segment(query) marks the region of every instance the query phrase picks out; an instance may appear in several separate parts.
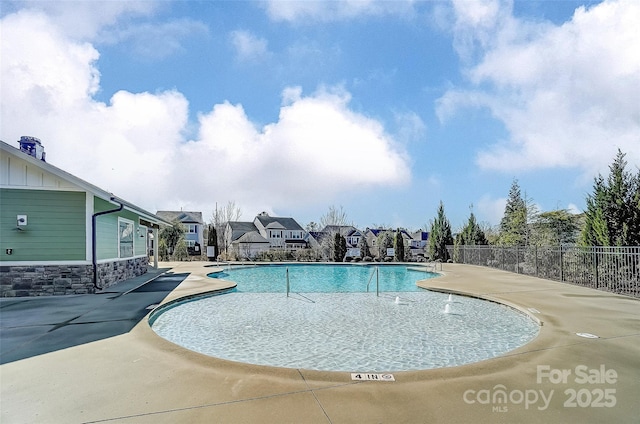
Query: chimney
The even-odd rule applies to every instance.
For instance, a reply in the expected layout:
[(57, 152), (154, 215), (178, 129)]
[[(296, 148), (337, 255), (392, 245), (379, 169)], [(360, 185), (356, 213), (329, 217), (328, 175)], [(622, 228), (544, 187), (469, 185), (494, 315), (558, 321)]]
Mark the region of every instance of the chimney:
[(39, 139), (35, 137), (27, 136), (21, 136), (19, 142), (20, 146), (20, 150), (35, 158), (46, 162), (45, 157), (44, 147)]

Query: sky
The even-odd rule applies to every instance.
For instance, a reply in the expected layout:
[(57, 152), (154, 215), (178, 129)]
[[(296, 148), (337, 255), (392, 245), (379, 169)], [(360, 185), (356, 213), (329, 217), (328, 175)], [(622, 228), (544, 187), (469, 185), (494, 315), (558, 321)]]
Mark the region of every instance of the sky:
[(543, 211), (563, 209), (581, 213), (598, 173), (605, 175), (619, 148), (625, 153), (629, 171), (637, 172), (640, 160), (640, 3), (636, 0), (587, 1), (483, 0), (421, 1), (96, 1), (3, 1), (0, 10), (0, 140), (15, 146), (21, 135), (37, 136), (43, 143), (48, 162), (149, 211), (166, 210), (200, 211), (208, 222), (215, 207), (234, 202), (248, 222), (261, 212), (294, 218), (303, 226), (321, 220), (331, 207), (343, 209), (349, 222), (361, 228), (376, 226), (428, 229), (441, 200), (454, 231), (464, 225), (472, 211), (483, 225), (499, 224), (511, 185), (517, 179), (523, 195)]

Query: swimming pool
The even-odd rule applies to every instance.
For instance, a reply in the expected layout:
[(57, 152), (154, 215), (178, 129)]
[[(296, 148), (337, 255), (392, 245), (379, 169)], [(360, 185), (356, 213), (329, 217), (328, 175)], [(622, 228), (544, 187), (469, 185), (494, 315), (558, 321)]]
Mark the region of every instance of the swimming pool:
[(369, 291), (376, 292), (376, 282), (379, 282), (379, 290), (385, 292), (393, 292), (422, 291), (415, 283), (420, 280), (436, 277), (440, 274), (430, 272), (424, 267), (408, 267), (404, 265), (386, 265), (382, 266), (337, 264), (337, 265), (316, 264), (288, 265), (276, 264), (272, 265), (246, 266), (231, 267), (221, 272), (209, 274), (211, 278), (220, 278), (236, 282), (238, 292), (271, 293), (286, 292), (287, 274), (291, 291), (306, 293), (322, 292), (329, 293), (365, 292), (368, 285)]
[[(275, 285), (276, 292), (243, 292), (253, 283), (263, 290), (272, 284), (259, 277), (247, 286), (238, 281), (238, 289), (224, 294), (200, 296), (160, 308), (151, 315), (150, 324), (157, 334), (181, 346), (211, 356), (250, 364), (317, 370), (357, 372), (389, 372), (428, 369), (468, 364), (501, 355), (527, 343), (538, 335), (538, 324), (528, 316), (505, 305), (464, 296), (454, 296), (415, 288), (415, 284), (396, 284), (397, 290), (365, 293), (366, 281), (357, 283), (361, 291), (323, 291), (316, 280), (313, 291), (293, 277), (303, 275), (295, 265), (289, 267), (292, 291), (288, 297), (281, 288), (285, 285), (281, 277)], [(379, 266), (380, 286), (384, 287), (384, 277), (397, 273), (419, 278), (428, 275), (420, 271), (415, 275), (399, 268)], [(325, 271), (348, 276), (357, 267), (369, 280), (376, 268), (351, 266), (349, 270), (343, 265)], [(262, 270), (272, 277), (279, 267), (256, 267), (250, 274)], [(346, 282), (331, 281), (328, 286), (343, 289), (351, 286)], [(232, 269), (228, 274), (229, 280), (243, 273)], [(322, 268), (314, 268), (313, 272), (321, 272)], [(296, 289), (298, 283), (305, 291)]]

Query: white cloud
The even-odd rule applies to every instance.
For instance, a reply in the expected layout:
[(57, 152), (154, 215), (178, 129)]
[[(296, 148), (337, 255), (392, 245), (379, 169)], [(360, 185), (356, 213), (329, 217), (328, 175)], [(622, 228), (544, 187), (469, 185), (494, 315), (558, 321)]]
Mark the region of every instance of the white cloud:
[(376, 16), (392, 14), (412, 14), (414, 1), (387, 1), (365, 0), (343, 0), (321, 1), (316, 0), (306, 1), (289, 1), (271, 0), (264, 3), (268, 16), (275, 21), (286, 21), (300, 23), (316, 21), (324, 22), (360, 18), (364, 16)]
[(99, 73), (94, 64), (100, 55), (92, 45), (69, 39), (41, 13), (21, 12), (2, 19), (3, 39), (1, 46), (0, 82), (3, 89), (0, 102), (3, 141), (13, 143), (22, 135), (33, 135), (42, 139), (49, 162), (119, 195), (147, 205), (155, 205), (157, 195), (149, 188), (164, 180), (157, 175), (162, 173), (170, 159), (170, 152), (180, 141), (179, 135), (187, 120), (187, 100), (179, 93), (171, 91), (157, 94), (118, 92), (113, 96), (109, 105), (94, 101), (92, 97), (99, 88)]
[(21, 12), (45, 16), (56, 27), (58, 32), (71, 39), (107, 45), (123, 44), (130, 48), (133, 56), (149, 59), (162, 59), (183, 49), (182, 44), (184, 39), (195, 34), (206, 34), (208, 30), (207, 26), (200, 22), (185, 18), (160, 23), (140, 22), (138, 18), (150, 16), (159, 9), (168, 6), (166, 2), (132, 1), (19, 1), (12, 4), (20, 8)]
[(474, 206), (477, 206), (476, 213), (478, 222), (488, 222), (492, 225), (498, 225), (503, 216), (507, 200), (506, 198), (493, 198), (488, 195), (483, 195)]
[(41, 0), (39, 1), (17, 1), (12, 3), (20, 9), (36, 13), (46, 14), (67, 36), (77, 39), (88, 40), (95, 40), (103, 29), (113, 25), (124, 17), (134, 17), (148, 15), (161, 6), (161, 2), (139, 1), (53, 1)]
[(282, 97), (282, 105), (285, 106), (291, 105), (293, 103), (300, 100), (302, 96), (302, 89), (299, 85), (294, 87), (287, 87), (283, 90)]
[[(2, 101), (6, 97), (13, 98), (24, 94), (29, 98), (37, 111), (43, 114), (53, 113), (61, 106), (73, 105), (83, 101), (86, 97), (94, 94), (98, 90), (99, 73), (93, 64), (99, 57), (99, 53), (89, 43), (71, 43), (42, 13), (20, 12), (18, 14), (10, 15), (2, 20), (2, 35), (1, 52), (2, 78), (9, 82), (2, 84)], [(38, 60), (42, 57), (46, 58), (57, 54), (56, 61)], [(8, 105), (8, 113), (19, 105)], [(29, 27), (29, 32), (23, 29)]]
[(412, 111), (407, 111), (403, 112), (398, 112), (394, 114), (395, 121), (397, 128), (396, 135), (397, 139), (406, 143), (416, 141), (423, 141), (426, 135), (427, 126), (426, 125), (420, 116), (416, 113)]
[(640, 3), (632, 0), (606, 1), (589, 9), (578, 8), (571, 20), (557, 27), (549, 23), (534, 23), (519, 21), (512, 17), (510, 4), (502, 5), (502, 9), (496, 10), (492, 1), (481, 5), (480, 12), (469, 13), (457, 7), (457, 34), (467, 39), (472, 35), (480, 60), (470, 67), (467, 74), (472, 87), (468, 89), (455, 88), (447, 92), (438, 102), (438, 113), (442, 120), (465, 107), (487, 107), (505, 126), (510, 138), (480, 151), (477, 160), (480, 167), (507, 171), (557, 167), (578, 167), (590, 174), (604, 170), (613, 158), (618, 147), (627, 152), (629, 163), (640, 164), (639, 134), (640, 130), (640, 57), (636, 49), (640, 40), (637, 24), (640, 19)]
[(332, 73), (335, 69), (335, 65), (343, 60), (344, 54), (339, 43), (328, 45), (323, 45), (317, 40), (306, 37), (302, 37), (291, 41), (286, 50), (286, 55), (283, 56), (283, 66), (290, 72), (298, 75)]
[(22, 12), (3, 17), (0, 72), (0, 116), (2, 123), (0, 139), (12, 144), (22, 135), (32, 135), (42, 139), (50, 163), (152, 211), (157, 209), (196, 208), (208, 215), (215, 205), (234, 200), (246, 211), (270, 210), (302, 204), (325, 204), (331, 196), (364, 188), (400, 185), (408, 182), (411, 176), (406, 155), (379, 122), (349, 109), (350, 94), (340, 88), (325, 88), (305, 97), (297, 87), (285, 88), (279, 120), (261, 128), (255, 127), (241, 105), (216, 104), (212, 111), (199, 116), (196, 140), (186, 140), (183, 136), (188, 125), (189, 105), (183, 94), (174, 90), (155, 93), (118, 92), (106, 103), (95, 101), (93, 96), (99, 88), (100, 75), (96, 66), (99, 53), (93, 45), (69, 38), (42, 13)]
[(193, 182), (186, 173), (174, 180), (182, 189), (182, 193), (192, 197), (201, 195), (214, 197), (226, 193), (233, 193), (234, 199), (243, 204), (268, 205), (289, 208), (301, 203), (322, 204), (337, 194), (368, 187), (404, 184), (410, 179), (407, 160), (378, 122), (351, 111), (348, 107), (349, 95), (343, 92), (333, 93), (323, 89), (305, 98), (297, 88), (288, 88), (282, 93), (285, 100), (277, 122), (258, 128), (253, 125), (241, 106), (227, 103), (216, 105), (212, 112), (200, 116), (200, 132), (198, 138), (180, 147), (177, 163), (189, 162), (192, 169), (203, 170), (214, 167), (213, 181)]
[(567, 207), (567, 209), (570, 213), (574, 214), (578, 214), (582, 213), (582, 210), (572, 203), (569, 203)]
[(207, 34), (208, 30), (207, 26), (200, 22), (185, 18), (162, 23), (143, 23), (122, 28), (111, 28), (102, 32), (99, 40), (101, 44), (114, 44), (123, 43), (130, 46), (134, 56), (149, 59), (162, 59), (175, 53), (185, 50), (181, 43), (187, 38), (199, 34)]
[(502, 23), (508, 21), (507, 17), (511, 14), (512, 6), (511, 1), (507, 0), (477, 0), (473, 1), (463, 0), (452, 0), (454, 22), (450, 24), (453, 28), (454, 42), (454, 47), (461, 57), (466, 60), (471, 58), (476, 48), (484, 48), (488, 46), (494, 38), (495, 32), (500, 29)]
[(478, 0), (471, 2), (467, 0), (452, 0), (452, 4), (455, 12), (457, 24), (462, 27), (481, 28), (490, 28), (494, 26), (500, 13), (501, 7), (500, 1), (496, 0)]
[(231, 32), (230, 37), (232, 43), (236, 50), (238, 58), (243, 61), (254, 60), (260, 60), (269, 56), (268, 45), (267, 41), (252, 34), (251, 32), (242, 30), (238, 30)]

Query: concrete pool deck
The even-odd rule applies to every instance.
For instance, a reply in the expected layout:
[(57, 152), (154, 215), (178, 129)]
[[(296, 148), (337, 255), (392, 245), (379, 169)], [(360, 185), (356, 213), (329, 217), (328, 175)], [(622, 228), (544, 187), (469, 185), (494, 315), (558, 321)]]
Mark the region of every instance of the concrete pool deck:
[[(420, 423), (432, 422), (455, 423), (477, 422), (562, 423), (638, 422), (640, 409), (640, 300), (576, 286), (484, 268), (457, 264), (443, 264), (444, 276), (423, 282), (425, 287), (470, 294), (504, 302), (528, 311), (543, 323), (539, 336), (528, 344), (503, 356), (469, 365), (431, 370), (394, 373), (395, 382), (353, 381), (350, 373), (313, 371), (255, 366), (220, 360), (186, 350), (157, 336), (144, 318), (127, 333), (7, 363), (0, 366), (0, 423), (86, 423), (90, 422), (141, 423)], [(189, 275), (167, 295), (163, 302), (195, 293), (224, 288), (226, 282), (205, 277), (212, 269), (200, 262), (160, 264), (175, 274)], [(579, 337), (575, 333), (590, 333), (600, 336), (596, 340)]]

